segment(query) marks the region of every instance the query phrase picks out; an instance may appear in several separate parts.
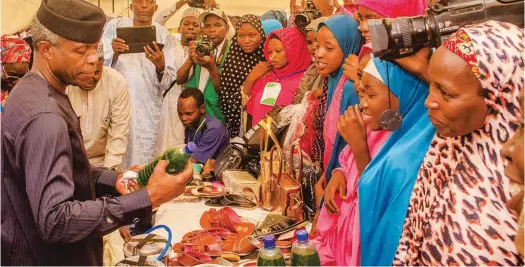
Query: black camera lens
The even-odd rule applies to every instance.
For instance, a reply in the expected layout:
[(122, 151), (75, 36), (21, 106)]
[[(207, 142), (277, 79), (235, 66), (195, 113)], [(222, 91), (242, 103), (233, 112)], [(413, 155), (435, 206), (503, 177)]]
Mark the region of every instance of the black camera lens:
[(395, 19), (388, 19), (368, 20), (369, 31), (374, 55), (383, 59), (395, 59), (413, 54), (426, 46), (437, 48), (452, 34), (462, 27), (473, 25), (489, 20), (493, 20), (511, 23), (523, 28), (524, 22), (524, 17), (523, 13), (524, 5), (524, 0), (448, 0), (441, 3), (433, 2), (426, 11), (425, 16), (406, 17), (402, 17)]
[(209, 56), (211, 51), (210, 47), (209, 45), (205, 43), (200, 43), (202, 44), (198, 44), (196, 48), (196, 52), (199, 57)]
[(372, 47), (375, 55), (381, 58), (386, 59), (396, 58), (411, 54), (416, 51), (417, 51), (428, 44), (431, 36), (428, 31), (426, 17), (422, 16), (417, 17), (403, 17), (395, 19), (380, 19), (368, 20), (370, 36), (372, 43)]
[(426, 29), (425, 21), (425, 17), (421, 16), (422, 17), (403, 17), (392, 21), (391, 26), (392, 32), (392, 36), (394, 40), (402, 40), (402, 46), (405, 47), (418, 46), (422, 46), (428, 43), (429, 39)]
[(312, 20), (310, 16), (311, 16), (311, 13), (309, 12), (299, 13), (295, 18), (295, 24), (300, 28), (304, 28), (309, 24), (310, 24)]

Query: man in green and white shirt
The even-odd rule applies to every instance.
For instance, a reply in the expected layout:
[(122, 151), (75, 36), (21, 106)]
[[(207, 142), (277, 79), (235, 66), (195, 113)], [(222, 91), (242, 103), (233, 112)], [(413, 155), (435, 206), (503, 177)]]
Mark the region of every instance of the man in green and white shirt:
[(222, 72), (223, 64), (229, 51), (231, 42), (225, 37), (230, 29), (228, 18), (224, 12), (218, 9), (211, 8), (203, 12), (199, 17), (199, 21), (202, 25), (201, 34), (208, 37), (208, 40), (214, 44), (215, 49), (210, 56), (199, 57), (196, 52), (197, 42), (190, 43), (190, 57), (181, 68), (178, 72), (179, 76), (177, 80), (178, 83), (187, 83), (186, 87), (198, 88), (204, 93), (206, 110), (208, 114), (223, 122), (224, 117), (220, 107), (219, 99), (220, 87), (220, 73)]

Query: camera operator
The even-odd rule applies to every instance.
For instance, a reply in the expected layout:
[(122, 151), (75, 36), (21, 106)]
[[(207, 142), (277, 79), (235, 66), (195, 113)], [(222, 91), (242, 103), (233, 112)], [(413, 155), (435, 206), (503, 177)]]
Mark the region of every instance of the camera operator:
[(221, 81), (220, 76), (224, 62), (229, 51), (231, 43), (226, 37), (230, 28), (229, 24), (229, 20), (225, 13), (221, 10), (212, 8), (202, 13), (199, 17), (199, 21), (202, 25), (201, 33), (205, 38), (190, 43), (190, 56), (184, 65), (179, 69), (177, 83), (182, 84), (186, 83), (186, 87), (198, 88), (204, 93), (206, 112), (217, 119), (223, 121), (224, 117), (220, 108), (219, 97)]
[(366, 32), (371, 40), (375, 56), (387, 60), (394, 60), (404, 68), (428, 82), (429, 78), (427, 71), (431, 54), (430, 48), (437, 48), (461, 27), (476, 25), (491, 20), (514, 24), (521, 28), (525, 25), (523, 12), (524, 6), (524, 0), (473, 0), (469, 1), (457, 0), (435, 0), (430, 2), (424, 14), (409, 17), (399, 16), (394, 19), (375, 19), (367, 21)]

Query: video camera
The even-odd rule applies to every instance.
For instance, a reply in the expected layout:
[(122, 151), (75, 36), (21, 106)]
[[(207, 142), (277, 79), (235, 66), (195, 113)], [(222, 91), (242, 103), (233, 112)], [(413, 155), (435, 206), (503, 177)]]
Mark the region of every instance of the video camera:
[(304, 30), (307, 25), (311, 23), (311, 21), (312, 21), (320, 17), (321, 17), (321, 13), (315, 6), (311, 0), (309, 0), (306, 5), (306, 9), (297, 14), (295, 18), (295, 23), (298, 28), (302, 30)]
[(415, 53), (425, 46), (429, 46), (433, 48), (437, 48), (452, 34), (462, 27), (477, 24), (489, 20), (493, 20), (511, 23), (523, 28), (524, 24), (524, 0), (443, 0), (433, 1), (429, 0), (429, 5), (424, 16), (404, 17), (393, 19), (374, 19), (368, 20), (368, 24), (371, 40), (374, 55), (382, 59), (395, 59), (411, 55)]
[(196, 49), (196, 52), (199, 57), (210, 56), (212, 51), (215, 50), (215, 46), (214, 46), (213, 42), (210, 41), (206, 35), (203, 35), (199, 41), (198, 41)]

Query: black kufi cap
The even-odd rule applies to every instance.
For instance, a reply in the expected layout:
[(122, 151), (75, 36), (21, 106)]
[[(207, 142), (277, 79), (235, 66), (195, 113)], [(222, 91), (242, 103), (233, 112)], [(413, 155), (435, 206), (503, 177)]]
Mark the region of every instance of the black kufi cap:
[(37, 18), (47, 29), (68, 40), (77, 42), (90, 44), (97, 43), (101, 38), (106, 21), (106, 17), (102, 9), (84, 0), (42, 0), (41, 4), (37, 12)]

